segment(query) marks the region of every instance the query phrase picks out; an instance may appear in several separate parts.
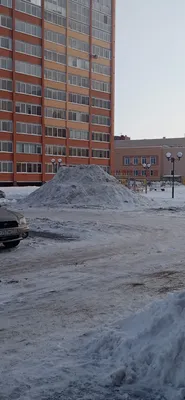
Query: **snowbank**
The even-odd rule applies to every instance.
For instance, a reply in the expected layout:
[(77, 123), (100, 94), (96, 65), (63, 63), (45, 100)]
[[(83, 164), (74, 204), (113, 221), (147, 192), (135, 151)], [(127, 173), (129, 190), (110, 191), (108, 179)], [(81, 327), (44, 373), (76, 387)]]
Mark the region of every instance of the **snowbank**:
[(74, 207), (101, 208), (123, 208), (127, 209), (130, 207), (146, 207), (151, 203), (146, 198), (132, 192), (121, 184), (116, 179), (105, 172), (101, 167), (92, 165), (92, 166), (61, 167), (53, 179), (45, 184), (37, 190), (32, 193), (25, 199), (25, 203), (30, 206), (36, 207), (39, 206), (58, 207), (62, 205), (69, 205)]
[(145, 400), (144, 394), (151, 393), (156, 393), (156, 397), (151, 397), (152, 399), (181, 400), (185, 399), (185, 292), (178, 294), (169, 295), (165, 301), (157, 301), (147, 310), (123, 321), (114, 329), (110, 332), (97, 338), (87, 346), (87, 350), (86, 357), (93, 359), (93, 365), (101, 369), (98, 373), (98, 376), (103, 376), (104, 381), (113, 391), (115, 387), (122, 393), (134, 394), (142, 392)]

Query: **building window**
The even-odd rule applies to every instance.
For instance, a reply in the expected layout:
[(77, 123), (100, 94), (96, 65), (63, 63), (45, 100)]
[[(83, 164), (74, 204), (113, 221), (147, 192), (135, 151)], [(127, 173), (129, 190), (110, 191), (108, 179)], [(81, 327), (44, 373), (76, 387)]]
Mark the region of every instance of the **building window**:
[(36, 115), (41, 116), (41, 107), (42, 106), (33, 104), (25, 103), (20, 103), (16, 102), (16, 113), (18, 113), (30, 115)]
[(86, 88), (89, 88), (89, 78), (83, 77), (79, 75), (75, 75), (69, 74), (68, 77), (68, 83), (72, 85)]
[(66, 18), (61, 15), (48, 11), (45, 10), (44, 15), (44, 19), (49, 22), (55, 25), (63, 26), (66, 27)]
[(97, 125), (111, 126), (110, 125), (110, 118), (102, 115), (92, 115), (92, 124)]
[(142, 176), (144, 176), (145, 178), (146, 174), (146, 170), (142, 170)]
[(51, 88), (45, 88), (44, 93), (45, 91), (45, 98), (61, 101), (66, 101), (66, 92), (64, 91)]
[(0, 173), (12, 173), (13, 171), (13, 163), (10, 161), (0, 161)]
[(88, 123), (89, 121), (89, 114), (87, 113), (85, 113), (77, 111), (69, 111), (68, 114), (68, 119), (71, 121), (83, 122)]
[(45, 153), (46, 155), (61, 156), (66, 156), (66, 147), (64, 146), (53, 145), (47, 144), (45, 147)]
[(82, 95), (74, 93), (69, 93), (69, 96), (68, 101), (71, 103), (79, 104), (84, 105), (89, 105), (89, 96)]
[(92, 35), (93, 37), (102, 41), (109, 42), (110, 44), (111, 40), (111, 34), (107, 32), (94, 28), (92, 30)]
[(111, 67), (109, 66), (104, 65), (95, 63), (92, 63), (92, 72), (99, 74), (104, 75), (110, 76), (111, 74)]
[(40, 78), (41, 76), (41, 67), (40, 65), (32, 64), (26, 62), (18, 61), (16, 59), (15, 64), (15, 68), (16, 72), (28, 75), (35, 76)]
[(102, 150), (96, 149), (92, 149), (92, 158), (110, 158), (110, 154), (109, 150)]
[(134, 165), (138, 165), (139, 161), (138, 163), (138, 157), (134, 157)]
[(41, 173), (42, 171), (42, 164), (40, 163), (17, 163), (16, 166), (17, 173)]
[(80, 130), (70, 129), (69, 131), (69, 135), (70, 139), (83, 140), (89, 140), (89, 132), (87, 131)]
[(123, 157), (123, 165), (130, 165), (130, 157)]
[(12, 8), (12, 0), (0, 0), (0, 5), (10, 8)]
[(22, 93), (34, 96), (41, 96), (41, 87), (40, 85), (36, 85), (28, 83), (20, 82), (17, 81), (16, 84), (16, 92), (21, 93)]
[(102, 81), (92, 80), (92, 89), (98, 91), (109, 93), (110, 93), (110, 83), (104, 82)]
[(44, 56), (45, 60), (51, 61), (57, 63), (61, 64), (66, 65), (66, 55), (62, 53), (60, 53), (53, 51), (49, 50), (45, 50), (44, 52)]
[(154, 156), (153, 155), (150, 159), (151, 166), (152, 165), (156, 165), (156, 157)]
[(66, 73), (64, 72), (59, 71), (50, 69), (45, 69), (44, 71), (44, 75), (45, 79), (51, 80), (53, 81), (66, 83)]
[(154, 176), (154, 171), (152, 170), (150, 170), (150, 176)]
[(10, 58), (0, 57), (0, 69), (2, 69), (12, 71), (12, 59)]
[(89, 149), (85, 148), (80, 148), (70, 147), (69, 150), (69, 156), (74, 157), (82, 157), (84, 158), (89, 157)]
[(42, 145), (40, 144), (27, 143), (17, 142), (16, 145), (16, 151), (17, 153), (32, 154), (42, 154)]
[(45, 33), (45, 40), (52, 42), (57, 44), (66, 46), (66, 36), (63, 34), (58, 33), (54, 31), (49, 30), (45, 30), (44, 35)]
[(13, 131), (13, 126), (12, 121), (0, 120), (0, 131), (3, 132), (8, 132), (12, 133)]
[(92, 48), (92, 52), (93, 54), (99, 56), (97, 57), (108, 59), (110, 60), (111, 58), (111, 50), (110, 50), (106, 48), (101, 47), (96, 45), (93, 45)]
[(69, 23), (69, 28), (74, 31), (87, 35), (89, 35), (90, 31), (90, 27), (89, 26), (91, 25), (86, 25), (79, 22), (77, 22), (71, 19), (69, 19), (68, 25)]
[(88, 70), (89, 70), (89, 61), (88, 61), (84, 59), (79, 58), (71, 56), (69, 56), (68, 59), (68, 66), (81, 69)]
[(12, 80), (5, 79), (1, 78), (3, 79), (0, 79), (0, 90), (7, 91), (13, 92), (12, 91)]
[(12, 112), (12, 106), (13, 108), (12, 104), (12, 101), (8, 100), (6, 100), (0, 99), (0, 110), (3, 111)]
[(69, 40), (69, 47), (70, 47), (77, 50), (89, 53), (90, 51), (89, 47), (89, 43), (87, 42), (82, 41), (78, 39), (76, 39), (72, 37), (70, 37)]
[(41, 7), (38, 7), (38, 6), (34, 4), (29, 4), (32, 2), (27, 2), (20, 0), (15, 0), (15, 9), (18, 11), (40, 18), (42, 17), (41, 11)]
[(134, 170), (134, 175), (135, 177), (139, 176), (139, 171), (138, 170)]
[(146, 157), (142, 157), (141, 160), (142, 165), (147, 163), (147, 161)]
[(13, 149), (13, 145), (12, 142), (8, 141), (10, 142), (6, 141), (8, 142), (4, 141), (0, 141), (0, 152), (3, 152), (12, 153)]
[(42, 133), (42, 126), (39, 124), (35, 124), (19, 122), (16, 122), (16, 133), (21, 134), (36, 135), (40, 136)]
[(92, 106), (97, 108), (110, 109), (110, 102), (111, 101), (102, 99), (98, 98), (94, 98), (93, 96), (92, 101)]
[(33, 56), (38, 57), (40, 58), (42, 54), (41, 46), (39, 45), (35, 45), (22, 41), (15, 40), (15, 50), (18, 52), (29, 55)]
[(12, 29), (12, 18), (6, 15), (0, 15), (0, 26), (5, 27), (11, 29)]
[(103, 142), (110, 142), (110, 134), (103, 133), (99, 132), (92, 132), (92, 141)]
[(49, 137), (55, 137), (62, 138), (66, 138), (66, 130), (65, 128), (50, 126), (46, 126), (45, 129), (45, 135)]
[(20, 32), (33, 36), (41, 38), (41, 26), (33, 24), (28, 23), (21, 20), (16, 19), (15, 22), (15, 30), (19, 32)]
[(69, 18), (73, 19), (77, 21), (85, 24), (89, 26), (90, 24), (90, 7), (85, 7), (84, 5), (78, 4), (73, 3), (75, 2), (69, 1)]
[(12, 50), (12, 39), (8, 37), (0, 36), (0, 47), (5, 49)]
[(66, 17), (66, 0), (52, 0), (54, 1), (45, 0), (45, 9), (49, 10), (50, 11), (54, 11), (54, 12), (63, 16)]
[(64, 109), (60, 109), (49, 107), (45, 107), (45, 117), (50, 118), (62, 119), (65, 120), (66, 118), (66, 111)]
[(111, 23), (112, 23), (111, 19), (111, 15), (105, 15), (105, 14), (98, 11), (93, 10), (92, 17), (92, 24), (93, 28), (95, 28), (106, 32), (111, 33)]

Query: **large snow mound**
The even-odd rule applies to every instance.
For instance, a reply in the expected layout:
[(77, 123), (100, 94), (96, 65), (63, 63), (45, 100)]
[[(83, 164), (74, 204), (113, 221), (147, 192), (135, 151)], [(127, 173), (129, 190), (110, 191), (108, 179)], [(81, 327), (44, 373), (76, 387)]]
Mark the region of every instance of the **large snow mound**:
[[(158, 301), (153, 304), (146, 310), (136, 315), (118, 323), (116, 327), (110, 331), (98, 334), (94, 340), (89, 342), (85, 351), (85, 357), (92, 360), (94, 368), (96, 367), (98, 377), (103, 377), (103, 382), (98, 383), (108, 385), (113, 392), (115, 388), (122, 394), (128, 393), (128, 399), (133, 399), (136, 393), (143, 393), (142, 399), (149, 398), (172, 400), (181, 400), (185, 399), (185, 292), (178, 294), (172, 294), (162, 301)], [(152, 397), (152, 393), (156, 393), (156, 397)], [(151, 397), (147, 396), (151, 392)]]
[(118, 182), (118, 180), (104, 171), (101, 167), (92, 165), (92, 166), (61, 167), (53, 179), (29, 195), (24, 202), (30, 206), (39, 206), (58, 207), (62, 205), (66, 205), (80, 207), (113, 208), (127, 208), (131, 206), (138, 207), (145, 207), (149, 205), (149, 201), (141, 195), (135, 194)]

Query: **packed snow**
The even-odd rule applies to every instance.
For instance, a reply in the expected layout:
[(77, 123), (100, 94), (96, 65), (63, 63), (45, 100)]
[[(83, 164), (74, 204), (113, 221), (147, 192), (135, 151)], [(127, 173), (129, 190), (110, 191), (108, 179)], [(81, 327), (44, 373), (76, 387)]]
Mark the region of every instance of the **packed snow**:
[[(3, 188), (8, 201), (15, 199), (16, 203), (8, 204), (14, 209), (22, 209), (30, 224), (31, 234), (17, 249), (10, 251), (0, 249), (1, 266), (0, 293), (0, 310), (1, 314), (0, 333), (0, 352), (1, 356), (0, 371), (0, 399), (7, 400), (185, 400), (185, 291), (184, 236), (185, 226), (184, 211), (185, 187), (181, 185), (175, 187), (175, 199), (171, 200), (171, 188), (167, 187), (164, 193), (159, 188), (142, 196), (134, 194), (105, 174), (101, 172), (97, 187), (109, 186), (116, 195), (117, 208), (113, 209), (113, 202), (109, 189), (104, 190), (106, 202), (103, 202), (100, 189), (92, 195), (88, 188), (96, 186), (93, 175), (80, 171), (82, 182), (79, 177), (73, 178), (73, 184), (81, 188), (74, 200), (66, 195), (71, 193), (68, 174), (74, 173), (61, 168), (62, 180), (57, 176), (50, 182), (39, 189), (33, 188)], [(120, 205), (120, 201), (125, 204), (124, 209)], [(84, 200), (84, 192), (89, 204)], [(28, 201), (23, 198), (29, 194)], [(101, 207), (97, 206), (97, 198)]]
[(60, 207), (63, 205), (86, 208), (114, 208), (127, 209), (131, 207), (147, 207), (151, 202), (142, 196), (132, 192), (124, 186), (115, 178), (104, 171), (101, 167), (93, 165), (87, 166), (79, 166), (69, 167), (61, 167), (53, 179), (45, 184), (37, 190), (30, 194), (26, 200), (26, 204), (33, 207), (41, 206)]

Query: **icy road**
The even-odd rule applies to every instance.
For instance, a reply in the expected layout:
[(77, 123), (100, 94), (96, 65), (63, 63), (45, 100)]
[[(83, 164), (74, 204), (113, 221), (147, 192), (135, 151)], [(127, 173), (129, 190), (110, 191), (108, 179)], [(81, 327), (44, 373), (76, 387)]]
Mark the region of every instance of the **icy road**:
[[(29, 220), (32, 233), (29, 239), (21, 243), (20, 247), (12, 251), (0, 249), (0, 264), (1, 269), (0, 286), (0, 352), (1, 356), (0, 371), (0, 400), (69, 400), (86, 399), (90, 400), (123, 399), (115, 388), (99, 387), (97, 383), (96, 364), (83, 364), (84, 374), (78, 377), (79, 361), (82, 370), (83, 360), (78, 359), (79, 350), (83, 344), (83, 339), (94, 334), (101, 326), (101, 330), (111, 329), (115, 322), (148, 304), (154, 299), (164, 297), (168, 292), (181, 290), (185, 287), (184, 244), (185, 220), (183, 211), (156, 211), (124, 212), (85, 210), (46, 210), (28, 209), (24, 211)], [(143, 393), (141, 399), (164, 399)], [(124, 399), (135, 399), (134, 394), (127, 392)], [(54, 232), (58, 234), (57, 239)]]

